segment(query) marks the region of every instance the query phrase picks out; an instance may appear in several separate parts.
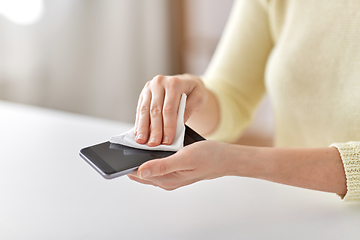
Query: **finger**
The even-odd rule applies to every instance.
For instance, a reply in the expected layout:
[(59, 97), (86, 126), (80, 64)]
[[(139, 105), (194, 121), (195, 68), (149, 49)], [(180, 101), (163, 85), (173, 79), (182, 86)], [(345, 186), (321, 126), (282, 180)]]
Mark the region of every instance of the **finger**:
[(157, 177), (152, 179), (157, 186), (168, 191), (177, 189), (184, 186), (189, 185), (198, 181), (202, 179), (195, 177), (194, 178), (194, 173), (190, 172), (182, 172), (178, 174), (170, 174), (163, 176)]
[(143, 184), (157, 186), (157, 185), (152, 182), (148, 180), (141, 179), (133, 175), (127, 175), (129, 179)]
[(164, 124), (163, 129), (164, 133), (163, 134), (163, 143), (168, 145), (172, 144), (173, 141), (175, 137), (177, 124), (178, 109), (179, 109), (181, 95), (170, 91), (166, 93), (164, 102), (163, 113), (163, 120)]
[(142, 96), (140, 96), (138, 101), (136, 113), (135, 129), (135, 135), (137, 135), (137, 131), (139, 119), (140, 113), (139, 113), (142, 102)]
[(142, 99), (141, 105), (140, 105), (138, 121), (137, 129), (136, 142), (140, 144), (144, 144), (147, 142), (149, 134), (150, 118), (150, 109), (151, 95), (150, 91), (146, 91), (148, 92), (144, 92)]
[(202, 108), (204, 104), (204, 101), (203, 96), (202, 96), (197, 92), (193, 91), (190, 95), (189, 93), (186, 103), (186, 105), (184, 113), (184, 122), (186, 122), (194, 112)]
[(150, 109), (150, 123), (151, 121), (150, 130), (150, 135), (148, 145), (149, 147), (157, 146), (162, 142), (163, 136), (163, 122), (162, 111), (164, 99), (164, 90), (162, 86), (158, 84), (155, 84), (157, 85), (153, 87), (152, 92), (152, 99)]
[(131, 174), (127, 176), (129, 179), (137, 182), (142, 184), (151, 185), (153, 186), (162, 188), (162, 189), (170, 191), (182, 186), (187, 185), (184, 183), (180, 183), (175, 179), (167, 175), (158, 177), (152, 179), (153, 181), (142, 179)]
[(168, 174), (179, 171), (186, 171), (193, 170), (193, 169), (189, 161), (187, 161), (186, 157), (178, 153), (166, 158), (152, 160), (145, 163), (140, 166), (137, 173), (137, 176), (142, 179), (148, 179), (152, 177), (160, 176)]

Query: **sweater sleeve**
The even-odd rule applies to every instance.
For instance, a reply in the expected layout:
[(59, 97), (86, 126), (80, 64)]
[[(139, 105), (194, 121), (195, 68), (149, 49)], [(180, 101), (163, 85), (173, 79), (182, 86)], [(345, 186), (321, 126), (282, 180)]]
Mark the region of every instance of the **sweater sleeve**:
[(360, 142), (350, 142), (346, 143), (335, 143), (331, 145), (337, 148), (340, 154), (343, 163), (346, 176), (347, 192), (343, 199), (345, 201), (360, 201)]
[(234, 3), (228, 22), (218, 46), (210, 63), (202, 78), (207, 88), (214, 93), (218, 101), (220, 109), (220, 122), (216, 129), (208, 138), (222, 141), (231, 142), (235, 141), (251, 121), (257, 106), (265, 92), (264, 75), (266, 63), (273, 44), (271, 39), (266, 2), (260, 2), (260, 0), (237, 0)]

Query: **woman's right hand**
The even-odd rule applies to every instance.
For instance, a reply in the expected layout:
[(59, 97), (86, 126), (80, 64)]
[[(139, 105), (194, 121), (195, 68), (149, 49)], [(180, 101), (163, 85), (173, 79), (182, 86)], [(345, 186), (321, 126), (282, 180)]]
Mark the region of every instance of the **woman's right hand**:
[(137, 109), (135, 128), (136, 142), (140, 144), (144, 144), (146, 143), (151, 147), (161, 144), (171, 145), (175, 137), (178, 110), (181, 97), (184, 92), (187, 96), (187, 99), (184, 116), (184, 122), (186, 122), (193, 113), (200, 110), (205, 106), (208, 97), (208, 93), (201, 79), (195, 76), (187, 74), (171, 76), (163, 76), (159, 75), (155, 77), (147, 83), (140, 94)]

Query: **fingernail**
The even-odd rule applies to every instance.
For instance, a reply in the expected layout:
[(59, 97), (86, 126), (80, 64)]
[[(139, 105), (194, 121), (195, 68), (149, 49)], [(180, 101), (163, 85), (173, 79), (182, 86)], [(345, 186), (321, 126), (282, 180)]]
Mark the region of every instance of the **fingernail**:
[(163, 142), (164, 143), (168, 143), (169, 142), (169, 138), (166, 136), (165, 135)]
[(150, 170), (149, 169), (145, 169), (141, 172), (140, 177), (141, 179), (142, 177), (142, 179), (150, 176)]
[(141, 134), (140, 134), (136, 136), (136, 139), (143, 139), (143, 135)]
[(156, 142), (156, 138), (151, 138), (149, 142)]

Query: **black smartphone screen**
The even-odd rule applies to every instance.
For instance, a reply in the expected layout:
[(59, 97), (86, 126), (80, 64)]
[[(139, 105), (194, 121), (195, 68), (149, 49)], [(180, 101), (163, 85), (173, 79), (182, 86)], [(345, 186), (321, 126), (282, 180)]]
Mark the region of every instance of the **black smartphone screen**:
[[(176, 152), (170, 151), (161, 151), (143, 150), (125, 146), (118, 144), (113, 144), (109, 142), (102, 143), (85, 148), (80, 150), (80, 156), (84, 158), (87, 161), (98, 171), (106, 178), (113, 178), (110, 176), (119, 173), (117, 176), (125, 175), (133, 171), (143, 163), (150, 160), (154, 159), (163, 158), (171, 155)], [(186, 126), (184, 141), (184, 146), (191, 144), (197, 141), (206, 140), (189, 127)]]

